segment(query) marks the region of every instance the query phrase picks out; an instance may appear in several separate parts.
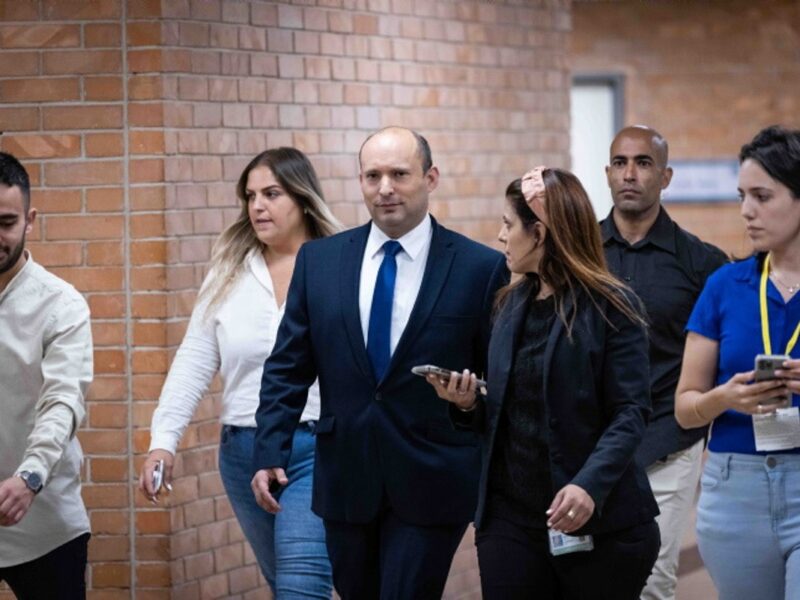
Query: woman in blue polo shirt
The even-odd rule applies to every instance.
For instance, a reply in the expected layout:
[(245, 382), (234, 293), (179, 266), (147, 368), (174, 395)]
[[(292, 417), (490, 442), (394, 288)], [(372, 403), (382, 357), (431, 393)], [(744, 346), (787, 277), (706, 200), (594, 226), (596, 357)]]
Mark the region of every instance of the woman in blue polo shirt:
[[(800, 324), (800, 132), (770, 126), (741, 148), (739, 183), (741, 210), (755, 253), (751, 258), (724, 266), (709, 278), (687, 325), (688, 332), (682, 370), (676, 396), (676, 418), (685, 429), (712, 423), (708, 457), (702, 478), (697, 523), (699, 550), (722, 600), (800, 600), (800, 414), (797, 407), (800, 403), (800, 346), (796, 345)], [(757, 354), (789, 354), (792, 358), (777, 375), (787, 378), (754, 383), (754, 360)], [(773, 400), (791, 394), (791, 407), (783, 408)]]

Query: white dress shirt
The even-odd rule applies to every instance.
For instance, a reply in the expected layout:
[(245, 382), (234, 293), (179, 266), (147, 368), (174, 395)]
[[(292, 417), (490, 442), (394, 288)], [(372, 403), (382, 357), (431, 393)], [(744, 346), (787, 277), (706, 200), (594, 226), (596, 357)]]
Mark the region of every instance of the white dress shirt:
[(74, 434), (85, 415), (85, 394), (93, 375), (92, 341), (88, 306), (82, 295), (70, 285), (34, 262), (30, 254), (26, 254), (28, 260), (0, 294), (0, 481), (26, 470), (39, 473), (45, 485), (34, 499), (28, 512), (16, 526), (0, 527), (0, 568), (19, 564), (36, 559), (89, 531), (89, 521), (81, 496), (80, 471), (83, 456), (80, 445)]
[[(277, 304), (272, 281), (262, 253), (256, 249), (248, 255), (244, 269), (223, 301), (210, 315), (206, 314), (207, 302), (198, 303), (194, 308), (187, 331), (171, 366), (152, 420), (150, 449), (164, 449), (174, 454), (185, 429), (215, 374), (219, 372), (223, 385), (221, 423), (228, 425), (254, 428), (264, 363), (275, 344), (278, 328), (286, 307)], [(319, 389), (317, 382), (309, 389), (307, 403), (300, 421), (317, 420), (319, 415)], [(214, 273), (209, 273), (203, 285), (207, 286)]]
[[(404, 249), (396, 255), (397, 265), (397, 273), (393, 298), (390, 337), (390, 349), (392, 356), (407, 324), (420, 289), (429, 253), (433, 230), (430, 215), (426, 215), (420, 224), (397, 240)], [(359, 289), (359, 305), (361, 322), (365, 345), (367, 344), (369, 323), (372, 301), (378, 272), (384, 256), (383, 244), (391, 239), (372, 222), (362, 261)]]

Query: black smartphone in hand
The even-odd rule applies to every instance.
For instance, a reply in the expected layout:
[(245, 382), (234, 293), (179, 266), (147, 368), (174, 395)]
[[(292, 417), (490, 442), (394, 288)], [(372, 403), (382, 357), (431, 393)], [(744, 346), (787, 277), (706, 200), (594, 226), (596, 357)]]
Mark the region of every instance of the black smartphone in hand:
[[(758, 354), (755, 359), (754, 369), (755, 371), (754, 380), (757, 382), (777, 379), (775, 371), (783, 368), (783, 363), (792, 358), (788, 355), (768, 354)], [(789, 406), (791, 403), (791, 393), (784, 395), (779, 395), (761, 403), (765, 405), (770, 405)]]
[(281, 492), (284, 486), (281, 485), (277, 479), (272, 479), (269, 484), (268, 489), (270, 494), (275, 497)]
[[(424, 377), (430, 374), (436, 375), (446, 382), (449, 382), (452, 371), (443, 368), (428, 364), (429, 365), (422, 365), (414, 366), (411, 370), (413, 374)], [(485, 389), (487, 385), (486, 381), (481, 379), (477, 379), (476, 383), (480, 393), (485, 394)]]

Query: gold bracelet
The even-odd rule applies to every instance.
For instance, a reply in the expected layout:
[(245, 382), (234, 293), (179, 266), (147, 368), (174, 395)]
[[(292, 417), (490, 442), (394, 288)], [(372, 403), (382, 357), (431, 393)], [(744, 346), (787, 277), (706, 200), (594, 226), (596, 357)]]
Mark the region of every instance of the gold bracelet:
[(693, 410), (696, 417), (701, 421), (705, 423), (711, 421), (708, 419), (701, 414), (698, 407), (699, 399), (699, 395), (695, 397), (693, 404)]

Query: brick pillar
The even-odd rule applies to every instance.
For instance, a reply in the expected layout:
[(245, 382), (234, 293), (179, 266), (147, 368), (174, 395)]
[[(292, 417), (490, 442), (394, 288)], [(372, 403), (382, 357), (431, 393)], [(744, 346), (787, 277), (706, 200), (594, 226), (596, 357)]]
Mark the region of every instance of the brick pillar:
[(18, 0), (0, 3), (0, 103), (1, 148), (18, 156), (32, 175), (33, 205), (40, 210), (38, 226), (29, 246), (35, 259), (85, 293), (92, 311), (95, 348), (95, 381), (89, 393), (87, 419), (79, 434), (86, 457), (84, 464), (84, 498), (90, 513), (93, 532), (88, 579), (94, 595), (107, 597), (106, 590), (119, 590), (119, 597), (126, 597), (132, 580), (132, 544), (130, 520), (129, 353), (127, 281), (126, 141), (122, 39), (122, 6), (113, 0), (87, 2)]

